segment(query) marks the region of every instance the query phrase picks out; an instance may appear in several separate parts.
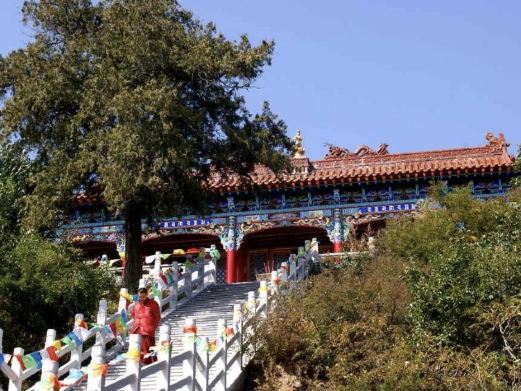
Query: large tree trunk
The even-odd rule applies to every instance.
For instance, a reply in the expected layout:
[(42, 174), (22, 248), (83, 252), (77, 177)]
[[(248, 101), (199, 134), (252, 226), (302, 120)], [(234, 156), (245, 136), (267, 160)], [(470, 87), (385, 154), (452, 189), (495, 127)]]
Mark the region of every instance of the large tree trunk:
[(129, 292), (136, 292), (138, 287), (139, 280), (142, 275), (141, 252), (142, 237), (141, 220), (141, 209), (137, 206), (132, 206), (127, 209), (125, 216), (125, 240), (126, 238), (125, 255), (126, 261), (125, 268), (124, 286), (129, 289)]

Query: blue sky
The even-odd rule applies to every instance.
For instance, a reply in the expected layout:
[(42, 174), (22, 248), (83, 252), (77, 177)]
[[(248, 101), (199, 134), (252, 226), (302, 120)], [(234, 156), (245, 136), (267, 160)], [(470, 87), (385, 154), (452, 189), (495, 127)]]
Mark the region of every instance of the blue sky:
[[(247, 95), (249, 107), (256, 112), (265, 99), (287, 124), (290, 136), (301, 128), (308, 157), (315, 159), (323, 157), (328, 150), (323, 143), (332, 143), (352, 150), (364, 143), (374, 148), (386, 141), (391, 152), (426, 150), (482, 145), (486, 131), (503, 132), (513, 147), (521, 143), (521, 22), (521, 2), (513, 0), (497, 2), (486, 0), (444, 0), (428, 1), (406, 0), (328, 0), (321, 2), (306, 0), (182, 0), (181, 4), (192, 11), (204, 21), (213, 21), (228, 38), (237, 40), (241, 33), (247, 33), (254, 43), (264, 39), (274, 39), (277, 45), (272, 65)], [(31, 35), (21, 24), (21, 0), (1, 0), (0, 5), (0, 54), (5, 54), (29, 41)]]

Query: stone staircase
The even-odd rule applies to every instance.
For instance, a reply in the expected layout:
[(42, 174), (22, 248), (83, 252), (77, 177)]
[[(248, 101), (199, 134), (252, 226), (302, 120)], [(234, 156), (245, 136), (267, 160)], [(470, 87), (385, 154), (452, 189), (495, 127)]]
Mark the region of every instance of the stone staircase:
[[(230, 326), (232, 322), (233, 312), (233, 305), (239, 303), (246, 303), (249, 291), (256, 291), (260, 285), (257, 281), (227, 285), (223, 284), (212, 285), (188, 302), (174, 311), (168, 316), (162, 320), (161, 325), (167, 324), (170, 326), (172, 343), (172, 356), (182, 352), (183, 338), (182, 332), (186, 318), (192, 318), (197, 321), (198, 335), (212, 339), (216, 338), (218, 319), (226, 319)], [(125, 361), (122, 361), (109, 368), (106, 383), (110, 383), (125, 373)], [(155, 376), (151, 376), (141, 380), (141, 391), (156, 391)], [(171, 384), (182, 378), (182, 364), (171, 367)], [(73, 389), (77, 390), (86, 390), (86, 381)], [(159, 336), (156, 332), (156, 341)], [(230, 351), (229, 356), (235, 352)]]

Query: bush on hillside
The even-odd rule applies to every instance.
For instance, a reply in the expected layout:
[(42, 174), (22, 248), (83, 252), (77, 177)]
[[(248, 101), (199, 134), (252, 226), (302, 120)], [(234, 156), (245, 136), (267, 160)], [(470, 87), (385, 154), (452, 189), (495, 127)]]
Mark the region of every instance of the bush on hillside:
[(521, 295), (521, 192), (512, 192), (507, 199), (483, 201), (473, 199), (468, 190), (462, 189), (443, 196), (434, 194), (430, 202), (436, 209), (423, 208), (414, 219), (404, 218), (391, 222), (378, 239), (376, 256), (357, 261), (346, 260), (308, 281), (302, 290), (281, 299), (269, 320), (260, 323), (255, 332), (257, 354), (251, 369), (256, 376), (250, 387), (261, 390), (515, 390), (521, 389)]
[(78, 251), (63, 244), (54, 243), (34, 235), (18, 236), (18, 241), (12, 249), (5, 253), (0, 272), (0, 326), (4, 331), (4, 351), (9, 352), (16, 346), (22, 346), (27, 351), (42, 348), (45, 337), (46, 330), (50, 328), (56, 329), (59, 335), (70, 332), (75, 313), (83, 313), (87, 319), (95, 319), (99, 299), (103, 297), (117, 297), (113, 278), (109, 272), (102, 269), (95, 269), (84, 264)]

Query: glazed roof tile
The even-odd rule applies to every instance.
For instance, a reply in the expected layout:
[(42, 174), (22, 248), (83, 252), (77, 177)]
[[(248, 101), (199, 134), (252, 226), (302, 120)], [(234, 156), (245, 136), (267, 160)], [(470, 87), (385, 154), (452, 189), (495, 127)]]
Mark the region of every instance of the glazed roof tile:
[[(377, 152), (363, 146), (353, 153), (341, 148), (330, 146), (330, 151), (323, 160), (311, 161), (306, 158), (292, 159), (292, 164), (296, 171), (292, 174), (283, 174), (278, 176), (266, 167), (257, 165), (251, 175), (251, 184), (260, 187), (284, 187), (295, 185), (305, 185), (324, 182), (354, 182), (412, 176), (428, 176), (452, 173), (478, 172), (508, 169), (513, 165), (514, 158), (508, 154), (508, 145), (502, 133), (497, 138), (491, 133), (487, 133), (486, 137), (488, 144), (476, 147), (407, 153), (391, 154), (387, 153), (387, 144), (382, 144)], [(225, 177), (214, 175), (209, 182), (210, 188), (215, 191), (236, 191), (246, 185), (240, 177), (233, 175)]]

